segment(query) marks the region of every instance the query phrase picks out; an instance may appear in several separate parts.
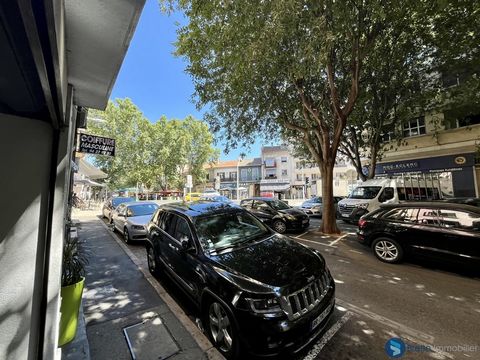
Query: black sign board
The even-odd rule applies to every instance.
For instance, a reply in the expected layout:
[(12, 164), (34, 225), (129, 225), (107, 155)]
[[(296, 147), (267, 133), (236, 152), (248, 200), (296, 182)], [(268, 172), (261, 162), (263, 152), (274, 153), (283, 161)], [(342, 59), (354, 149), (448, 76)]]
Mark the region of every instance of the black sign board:
[(112, 139), (93, 135), (85, 134), (80, 134), (79, 148), (79, 152), (93, 154), (102, 155), (115, 156), (115, 139)]

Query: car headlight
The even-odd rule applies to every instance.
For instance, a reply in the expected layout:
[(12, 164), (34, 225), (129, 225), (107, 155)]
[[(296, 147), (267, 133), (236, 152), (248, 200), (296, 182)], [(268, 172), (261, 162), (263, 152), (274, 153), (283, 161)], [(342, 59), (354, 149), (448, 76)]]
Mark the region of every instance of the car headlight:
[(359, 203), (361, 204), (357, 204), (356, 207), (362, 209), (368, 209), (369, 204), (367, 203)]
[(137, 230), (143, 230), (145, 229), (143, 225), (132, 225), (132, 229)]
[(288, 214), (286, 214), (284, 215), (286, 219), (293, 221), (296, 220), (295, 216)]
[(282, 314), (283, 312), (281, 308), (280, 304), (277, 298), (271, 297), (272, 298), (256, 299), (250, 298), (246, 299), (250, 305), (250, 308), (253, 313), (266, 315), (277, 316)]

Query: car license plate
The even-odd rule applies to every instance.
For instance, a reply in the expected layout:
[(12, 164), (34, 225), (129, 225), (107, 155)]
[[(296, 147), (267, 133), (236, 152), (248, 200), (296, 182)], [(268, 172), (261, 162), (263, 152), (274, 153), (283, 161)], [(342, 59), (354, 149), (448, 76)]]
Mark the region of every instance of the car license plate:
[(316, 318), (312, 321), (311, 328), (312, 330), (316, 328), (326, 317), (330, 312), (333, 305), (333, 303), (330, 303), (326, 309)]
[(342, 214), (342, 217), (349, 217), (349, 215), (347, 214)]
[(305, 219), (301, 222), (304, 224), (308, 223), (308, 219)]

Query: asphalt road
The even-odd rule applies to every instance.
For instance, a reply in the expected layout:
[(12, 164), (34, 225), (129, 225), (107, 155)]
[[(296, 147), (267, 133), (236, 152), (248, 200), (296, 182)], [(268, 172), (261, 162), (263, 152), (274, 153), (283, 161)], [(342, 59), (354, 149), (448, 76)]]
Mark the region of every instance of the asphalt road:
[[(335, 279), (337, 304), (335, 313), (325, 331), (312, 346), (308, 347), (298, 358), (311, 360), (316, 359), (388, 359), (384, 344), (391, 338), (401, 338), (407, 346), (407, 350), (402, 359), (480, 359), (480, 280), (475, 274), (467, 273), (462, 269), (447, 267), (442, 264), (415, 260), (397, 265), (385, 264), (377, 260), (370, 250), (357, 242), (354, 234), (356, 227), (342, 223), (338, 223), (345, 235), (341, 237), (331, 237), (318, 234), (315, 230), (321, 221), (312, 217), (311, 225), (308, 233), (290, 235), (297, 241), (322, 252)], [(167, 279), (160, 279), (162, 284), (182, 307), (192, 320), (196, 321), (198, 314), (187, 298)], [(129, 245), (133, 253), (142, 260), (143, 266), (147, 267), (145, 249), (142, 243)], [(432, 351), (424, 351), (433, 347), (450, 346), (450, 348), (436, 348)]]

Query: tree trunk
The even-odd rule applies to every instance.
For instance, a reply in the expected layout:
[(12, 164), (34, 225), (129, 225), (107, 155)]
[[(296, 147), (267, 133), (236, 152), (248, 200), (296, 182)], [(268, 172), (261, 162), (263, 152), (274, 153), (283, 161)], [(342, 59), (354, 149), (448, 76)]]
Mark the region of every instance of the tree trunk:
[(336, 234), (341, 233), (339, 229), (336, 222), (336, 213), (334, 204), (333, 191), (333, 177), (334, 161), (330, 164), (320, 164), (320, 168), (322, 179), (322, 223), (320, 227), (320, 231), (327, 234)]

